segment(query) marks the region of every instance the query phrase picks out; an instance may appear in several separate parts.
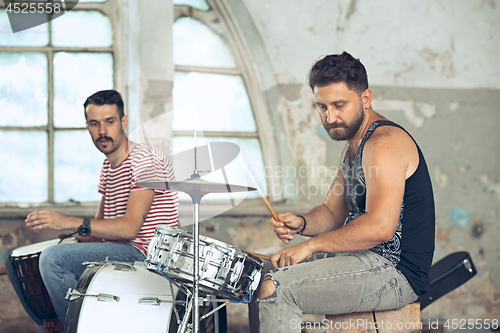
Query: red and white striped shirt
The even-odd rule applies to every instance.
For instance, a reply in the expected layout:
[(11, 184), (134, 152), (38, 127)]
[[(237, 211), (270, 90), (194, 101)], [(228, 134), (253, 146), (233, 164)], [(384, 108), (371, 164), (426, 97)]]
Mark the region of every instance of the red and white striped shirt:
[[(147, 189), (137, 185), (138, 182), (175, 180), (171, 162), (156, 148), (143, 144), (138, 144), (130, 153), (126, 159), (117, 167), (112, 167), (107, 158), (103, 163), (98, 190), (104, 196), (104, 218), (109, 219), (124, 216), (126, 211), (129, 195), (131, 191)], [(134, 240), (112, 242), (130, 243), (145, 254), (148, 246), (157, 226), (163, 225), (178, 227), (178, 193), (160, 189), (155, 189), (155, 195), (149, 212), (139, 232)]]

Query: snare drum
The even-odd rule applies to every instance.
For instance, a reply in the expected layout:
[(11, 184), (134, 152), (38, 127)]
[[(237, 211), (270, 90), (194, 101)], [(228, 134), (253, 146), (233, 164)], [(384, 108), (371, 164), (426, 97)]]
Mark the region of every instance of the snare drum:
[[(252, 293), (258, 286), (262, 269), (264, 265), (260, 259), (242, 251), (233, 246), (205, 236), (200, 236), (199, 246), (200, 290), (226, 298), (241, 301), (249, 301)], [(160, 226), (155, 230), (155, 235), (150, 244), (145, 264), (146, 268), (156, 272), (163, 273), (176, 281), (181, 281), (191, 287), (193, 282), (194, 250), (194, 242), (192, 233), (179, 229), (174, 229)]]
[(175, 241), (177, 233), (180, 229), (170, 227), (166, 226), (158, 226), (155, 230), (154, 236), (151, 239), (147, 249), (146, 259), (144, 262), (145, 267), (150, 270), (159, 273), (161, 273), (157, 271), (159, 264), (168, 260), (168, 257), (171, 247)]
[[(35, 315), (42, 320), (57, 317), (54, 310), (47, 291), (40, 274), (39, 269), (39, 259), (40, 255), (43, 250), (60, 242), (59, 238), (17, 248), (13, 250), (9, 258), (14, 268), (27, 304)], [(62, 241), (62, 243), (75, 243), (76, 239), (72, 237)]]
[[(173, 311), (173, 301), (169, 282), (159, 275), (152, 273), (144, 267), (143, 262), (127, 263), (105, 261), (103, 262), (89, 264), (79, 280), (75, 289), (68, 291), (67, 296), (70, 302), (66, 319), (65, 333), (98, 333), (121, 332), (125, 333), (146, 332), (156, 333), (177, 332), (178, 327), (177, 317)], [(226, 326), (226, 311), (218, 311), (216, 315), (208, 317), (200, 326), (203, 332), (225, 332)], [(175, 289), (173, 294), (177, 294), (176, 302), (183, 304), (183, 294)], [(181, 321), (183, 313), (183, 306), (178, 304), (177, 308)]]

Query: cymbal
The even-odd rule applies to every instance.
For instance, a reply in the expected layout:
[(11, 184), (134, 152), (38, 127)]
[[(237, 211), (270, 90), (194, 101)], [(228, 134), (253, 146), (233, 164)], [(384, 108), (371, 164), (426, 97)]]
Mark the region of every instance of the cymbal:
[(175, 178), (180, 180), (189, 179), (194, 170), (196, 169), (205, 174), (217, 171), (230, 163), (237, 157), (240, 152), (240, 147), (236, 144), (229, 142), (211, 142), (208, 144), (196, 147), (196, 166), (195, 163), (195, 147), (175, 154), (168, 157), (168, 159), (172, 162)]
[(211, 193), (221, 193), (242, 192), (255, 191), (256, 188), (238, 185), (210, 182), (200, 178), (192, 178), (182, 181), (166, 181), (144, 182), (138, 182), (137, 185), (150, 188), (171, 190), (172, 191), (178, 191), (193, 195), (203, 195)]

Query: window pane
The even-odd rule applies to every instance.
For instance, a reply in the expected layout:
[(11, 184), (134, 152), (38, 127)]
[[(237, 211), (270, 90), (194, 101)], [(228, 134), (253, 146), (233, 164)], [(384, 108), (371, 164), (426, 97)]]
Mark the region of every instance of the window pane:
[(174, 64), (178, 65), (191, 66), (216, 67), (233, 68), (237, 66), (229, 46), (214, 32), (202, 23), (194, 19), (187, 17), (177, 19), (173, 27), (173, 42), (174, 48), (173, 50)]
[[(49, 41), (48, 30), (48, 24), (42, 24), (26, 30), (15, 33), (13, 33), (7, 13), (5, 9), (0, 9), (0, 46), (43, 46), (47, 45)], [(35, 15), (45, 16), (41, 18), (37, 18), (37, 21), (47, 22), (47, 14), (43, 13), (38, 13)]]
[(45, 54), (39, 53), (0, 53), (0, 125), (7, 126), (34, 126), (47, 125), (48, 92), (47, 91), (48, 74), (47, 61)]
[(208, 11), (210, 8), (206, 0), (175, 0), (173, 1), (174, 5), (184, 5), (193, 7), (204, 11)]
[(251, 107), (243, 80), (240, 76), (191, 72), (187, 73), (181, 72), (176, 72), (174, 80), (173, 99), (174, 111), (173, 130), (229, 131), (256, 132), (256, 126)]
[(113, 89), (113, 59), (111, 53), (72, 53), (60, 52), (55, 54), (54, 59), (54, 124), (58, 127), (81, 127), (85, 126), (85, 120), (83, 104), (88, 96), (100, 90)]
[(112, 32), (111, 23), (108, 17), (98, 11), (75, 11), (73, 10), (52, 21), (52, 45), (57, 46), (97, 47), (108, 47), (112, 45)]
[[(240, 155), (248, 168), (265, 194), (267, 194), (267, 184), (260, 142), (257, 138), (245, 138), (197, 137), (197, 146), (205, 145), (207, 141), (210, 142), (229, 142), (237, 144), (240, 148)], [(239, 156), (224, 168), (228, 182), (233, 185), (240, 185), (254, 187), (252, 180), (247, 174)], [(256, 191), (245, 193), (219, 194), (211, 194), (207, 195), (206, 199), (230, 200), (230, 197), (237, 199), (252, 198), (258, 198), (260, 194)], [(173, 146), (174, 154), (194, 147), (194, 141), (193, 137), (178, 136), (173, 138)], [(200, 173), (204, 180), (222, 183), (226, 183), (224, 175), (222, 170), (216, 170), (212, 174)]]
[(70, 131), (55, 131), (54, 158), (54, 198), (56, 202), (65, 202), (71, 199), (77, 201), (99, 201), (101, 197), (97, 190), (100, 172), (105, 157), (101, 152), (97, 150), (86, 130), (74, 130)]
[(0, 131), (0, 163), (2, 167), (0, 169), (0, 201), (5, 202), (43, 202), (48, 200), (48, 170), (47, 132), (43, 131)]

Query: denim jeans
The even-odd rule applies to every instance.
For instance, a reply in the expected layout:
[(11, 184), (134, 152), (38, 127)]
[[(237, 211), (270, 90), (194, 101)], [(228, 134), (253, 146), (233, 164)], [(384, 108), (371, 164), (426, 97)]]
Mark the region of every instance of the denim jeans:
[[(108, 257), (109, 260), (125, 262), (145, 261), (145, 255), (131, 244), (104, 242), (102, 243), (78, 243), (60, 244), (49, 247), (43, 250), (40, 256), (39, 263), (39, 270), (50, 297), (53, 306), (58, 318), (63, 326), (66, 318), (66, 313), (69, 306), (69, 300), (64, 299), (69, 288), (75, 288), (78, 280), (86, 268), (82, 263), (86, 261), (103, 261)], [(43, 321), (35, 316), (24, 299), (21, 287), (11, 263), (7, 257), (6, 264), (6, 269), (10, 280), (23, 306), (32, 319), (39, 325), (43, 325)]]
[[(338, 314), (379, 310), (398, 309), (415, 301), (417, 296), (402, 273), (396, 269), (388, 260), (371, 251), (367, 250), (353, 253), (337, 254), (316, 254), (306, 262), (284, 268), (274, 269), (265, 275), (270, 276), (276, 288), (275, 293), (263, 299), (257, 300), (261, 333), (274, 332), (301, 332), (300, 325), (303, 313), (312, 314)], [(256, 308), (255, 303), (249, 307), (250, 328), (252, 333), (258, 332), (255, 312)]]

